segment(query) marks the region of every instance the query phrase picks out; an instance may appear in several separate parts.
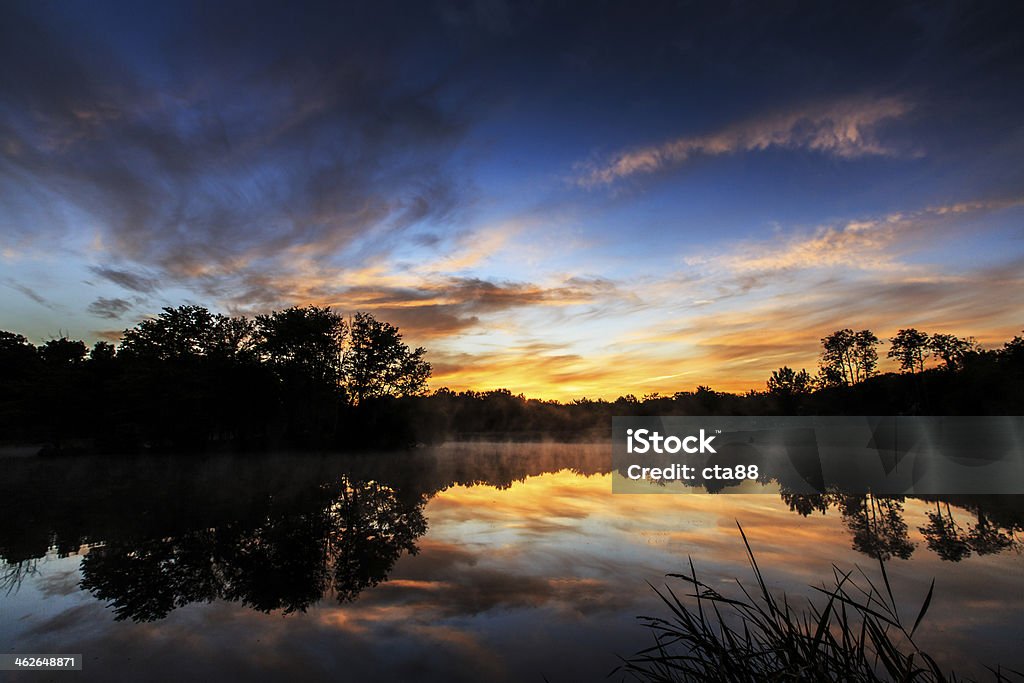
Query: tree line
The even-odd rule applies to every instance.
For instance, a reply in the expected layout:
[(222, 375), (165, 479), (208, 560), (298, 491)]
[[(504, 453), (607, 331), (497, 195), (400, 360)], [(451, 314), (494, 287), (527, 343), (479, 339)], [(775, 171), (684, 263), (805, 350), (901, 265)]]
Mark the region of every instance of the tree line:
[[(869, 329), (855, 331), (845, 327), (822, 338), (818, 372), (813, 377), (805, 368), (798, 371), (786, 366), (773, 371), (766, 384), (767, 394), (791, 411), (816, 404), (809, 398), (813, 395), (868, 394), (867, 388), (853, 389), (856, 385), (885, 386), (900, 393), (903, 397), (895, 402), (889, 401), (900, 413), (921, 414), (959, 413), (965, 395), (975, 398), (992, 409), (988, 414), (1011, 413), (1012, 406), (1020, 407), (1020, 393), (1010, 380), (1019, 377), (1024, 359), (1024, 338), (1016, 336), (1000, 349), (984, 350), (973, 337), (961, 337), (946, 333), (928, 333), (912, 328), (901, 329), (890, 339), (886, 356), (895, 361), (901, 375), (917, 375), (917, 380), (895, 379), (892, 373), (880, 373), (878, 347), (885, 343)], [(961, 391), (960, 399), (952, 395), (953, 386)], [(928, 396), (929, 387), (935, 395)], [(926, 367), (930, 359), (934, 365)]]
[(282, 447), (342, 448), (406, 446), (455, 439), (489, 438), (587, 440), (607, 438), (614, 415), (885, 415), (1023, 414), (1024, 402), (1024, 338), (1016, 336), (997, 349), (983, 349), (973, 338), (901, 328), (889, 341), (888, 357), (895, 360), (900, 372), (879, 372), (879, 349), (885, 344), (870, 330), (840, 329), (822, 338), (817, 373), (782, 366), (768, 376), (765, 389), (738, 394), (717, 391), (708, 386), (667, 394), (624, 395), (614, 400), (580, 398), (566, 403), (528, 398), (507, 389), (483, 391), (426, 390), (431, 370), (423, 348), (409, 348), (397, 327), (361, 312), (348, 320), (328, 308), (296, 307), (250, 318), (215, 314), (199, 306), (171, 307), (125, 331), (118, 347), (102, 340), (89, 349), (83, 342), (60, 338), (35, 347), (21, 335), (0, 331), (0, 442), (43, 441), (60, 451), (75, 445), (101, 451), (248, 449)]
[[(800, 390), (813, 389), (816, 385), (824, 387), (856, 384), (878, 374), (878, 347), (884, 343), (870, 330), (866, 329), (855, 332), (848, 328), (836, 331), (821, 339), (822, 349), (817, 377), (813, 378), (804, 370), (796, 374), (788, 366), (774, 372), (768, 383), (769, 391), (787, 386)], [(984, 351), (973, 337), (960, 337), (944, 333), (929, 334), (913, 328), (901, 329), (889, 340), (890, 346), (886, 356), (897, 362), (901, 372), (923, 372), (929, 356), (941, 363), (943, 368), (950, 371), (961, 369), (968, 358), (977, 356)], [(1006, 345), (1020, 344), (1020, 337)]]
[(384, 398), (405, 398), (424, 393), (431, 370), (423, 348), (410, 349), (395, 326), (362, 312), (347, 320), (332, 309), (314, 306), (294, 307), (253, 317), (218, 315), (198, 305), (171, 307), (125, 331), (118, 346), (100, 340), (90, 350), (83, 341), (62, 337), (34, 347), (23, 335), (0, 331), (0, 438), (7, 441), (42, 439), (59, 449), (84, 442), (99, 450), (191, 449), (220, 444), (245, 447), (272, 445), (337, 447), (360, 410)]
[(415, 400), (419, 409), (409, 411), (418, 417), (417, 433), (425, 440), (502, 433), (514, 438), (553, 437), (559, 439), (588, 440), (610, 436), (611, 417), (618, 415), (988, 415), (1024, 414), (1024, 338), (1017, 336), (995, 349), (983, 349), (973, 338), (941, 333), (929, 334), (910, 328), (900, 330), (889, 342), (888, 357), (896, 359), (900, 372), (879, 372), (879, 349), (885, 343), (871, 330), (840, 329), (822, 338), (817, 373), (782, 366), (770, 374), (763, 389), (740, 394), (718, 391), (707, 385), (672, 393), (625, 394), (614, 400), (581, 398), (564, 403), (527, 398), (504, 389), (483, 392), (440, 390)]

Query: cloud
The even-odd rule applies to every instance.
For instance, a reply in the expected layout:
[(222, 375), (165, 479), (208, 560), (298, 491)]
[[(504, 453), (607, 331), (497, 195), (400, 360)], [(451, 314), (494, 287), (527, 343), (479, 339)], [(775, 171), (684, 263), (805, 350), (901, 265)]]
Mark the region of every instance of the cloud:
[[(569, 608), (589, 616), (604, 612), (612, 612), (628, 604), (628, 600), (613, 590), (610, 581), (592, 578), (564, 577), (541, 577), (504, 570), (480, 567), (467, 563), (458, 566), (458, 581), (437, 580), (434, 576), (423, 580), (395, 579), (384, 584), (366, 601), (368, 606), (397, 604), (406, 609), (428, 610), (439, 618), (464, 618), (501, 609), (536, 609), (546, 606)], [(557, 524), (546, 530), (533, 523), (539, 533), (559, 530)], [(566, 515), (563, 507), (559, 516), (564, 519)]]
[(109, 330), (94, 330), (90, 332), (95, 338), (112, 343), (119, 343), (123, 336), (123, 330), (107, 329)]
[(145, 276), (125, 270), (120, 270), (108, 267), (94, 266), (89, 269), (97, 275), (126, 289), (147, 294), (155, 291), (159, 281), (155, 278)]
[(809, 233), (798, 230), (774, 235), (771, 239), (759, 239), (734, 242), (716, 255), (695, 255), (687, 259), (688, 264), (720, 266), (736, 273), (739, 280), (752, 286), (758, 286), (760, 277), (772, 273), (814, 269), (877, 271), (900, 271), (908, 275), (916, 273), (922, 277), (935, 277), (926, 264), (911, 264), (905, 258), (908, 254), (926, 251), (938, 238), (955, 239), (964, 236), (964, 219), (977, 219), (987, 214), (1019, 206), (1024, 202), (1021, 198), (965, 202), (846, 221), (836, 224), (819, 226)]
[(905, 223), (898, 215), (877, 221), (852, 221), (836, 226), (826, 226), (816, 229), (811, 236), (797, 236), (784, 241), (777, 240), (743, 244), (721, 261), (730, 268), (742, 272), (755, 272), (815, 268), (847, 268), (880, 270), (905, 267), (898, 262), (892, 248), (900, 229)]
[(604, 279), (568, 278), (558, 284), (546, 286), (532, 283), (496, 282), (479, 278), (448, 277), (424, 282), (414, 289), (397, 291), (347, 291), (341, 300), (351, 307), (370, 311), (407, 329), (411, 335), (419, 337), (450, 336), (481, 324), (486, 317), (492, 326), (514, 311), (568, 308), (589, 304), (610, 305), (620, 294), (614, 284)]
[(31, 288), (8, 278), (4, 283), (6, 286), (19, 292), (36, 303), (46, 307), (51, 308), (52, 306), (51, 302)]
[(100, 297), (91, 303), (87, 308), (88, 312), (99, 317), (109, 319), (118, 319), (132, 307), (132, 303), (124, 299), (116, 298), (108, 298)]
[(886, 123), (904, 116), (913, 108), (904, 99), (890, 97), (872, 99), (856, 98), (836, 101), (742, 122), (703, 136), (677, 138), (656, 145), (623, 151), (602, 162), (581, 164), (577, 182), (584, 186), (606, 185), (633, 175), (654, 173), (681, 165), (698, 156), (715, 156), (766, 150), (772, 148), (808, 150), (847, 159), (865, 156), (896, 155), (902, 150), (885, 145), (879, 137), (879, 129)]
[[(15, 14), (0, 32), (0, 60), (33, 63), (33, 74), (13, 73), (0, 86), (0, 206), (10, 243), (53, 242), (80, 235), (85, 224), (98, 233), (97, 244), (131, 268), (95, 267), (96, 274), (129, 289), (149, 294), (161, 285), (224, 289), (240, 273), (278, 271), (284, 260), (299, 257), (336, 270), (351, 268), (402, 243), (407, 233), (444, 226), (472, 203), (472, 187), (449, 170), (448, 161), (467, 129), (466, 109), (447, 91), (443, 74), (423, 68), (413, 80), (402, 77), (399, 55), (411, 25), (366, 36), (355, 26), (312, 16), (281, 16), (272, 8), (246, 8), (252, 20), (239, 32), (234, 12), (210, 10), (182, 36), (169, 24), (167, 43), (182, 39), (195, 49), (167, 52), (167, 79), (127, 66), (114, 50), (115, 44), (85, 31), (72, 33), (56, 21), (41, 20), (34, 11), (9, 8)], [(280, 39), (274, 31), (283, 24), (304, 37), (296, 43)]]
[(521, 238), (529, 228), (536, 228), (536, 219), (525, 219), (519, 219), (469, 230), (459, 230), (446, 241), (439, 239), (431, 246), (435, 247), (435, 258), (415, 264), (410, 270), (425, 277), (456, 273), (479, 268), (511, 246), (512, 239)]
[(586, 305), (610, 305), (623, 294), (613, 282), (604, 278), (569, 276), (543, 283), (522, 282), (438, 273), (380, 266), (341, 272), (306, 262), (285, 272), (248, 272), (232, 280), (214, 279), (207, 283), (205, 295), (225, 302), (230, 312), (247, 315), (296, 304), (312, 303), (331, 306), (342, 313), (365, 311), (396, 324), (413, 340), (423, 340), (460, 334), (482, 323), (485, 317), (491, 325), (505, 313), (519, 309), (569, 308)]

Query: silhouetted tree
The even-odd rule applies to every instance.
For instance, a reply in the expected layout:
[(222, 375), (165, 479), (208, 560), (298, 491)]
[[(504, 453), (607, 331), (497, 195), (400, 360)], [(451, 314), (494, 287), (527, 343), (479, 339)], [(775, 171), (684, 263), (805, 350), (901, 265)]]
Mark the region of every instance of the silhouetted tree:
[(847, 328), (835, 332), (821, 339), (823, 349), (820, 363), (825, 377), (830, 381), (840, 378), (844, 384), (851, 385), (865, 380), (875, 374), (878, 360), (876, 346), (881, 343), (875, 334), (869, 330), (854, 331)]
[(931, 339), (928, 334), (912, 328), (898, 330), (897, 334), (890, 340), (891, 347), (886, 356), (897, 360), (901, 371), (914, 373), (924, 371), (924, 361)]
[(116, 347), (111, 343), (104, 341), (97, 341), (90, 351), (89, 358), (92, 362), (103, 363), (113, 361), (116, 355)]
[(42, 408), (39, 404), (38, 385), (40, 360), (37, 349), (22, 335), (0, 330), (0, 438), (23, 438), (39, 427), (36, 423)]
[(347, 334), (343, 318), (328, 307), (305, 306), (291, 308), (256, 317), (256, 348), (261, 358), (272, 365), (278, 372), (288, 376), (303, 375), (310, 381), (336, 386), (340, 385), (342, 377), (342, 349)]
[(290, 308), (255, 317), (254, 348), (260, 361), (276, 375), (281, 392), (284, 429), (292, 442), (321, 443), (330, 437), (336, 429), (337, 411), (343, 400), (341, 357), (347, 330), (343, 318), (328, 307), (307, 306)]
[(404, 343), (397, 327), (376, 319), (368, 313), (357, 313), (351, 324), (349, 343), (343, 358), (343, 372), (350, 399), (357, 405), (367, 399), (387, 396), (406, 397), (421, 394), (424, 390), (431, 371), (431, 365), (422, 359), (426, 350), (421, 347), (412, 350)]
[(41, 362), (38, 375), (35, 379), (34, 393), (38, 402), (37, 408), (40, 427), (48, 440), (58, 449), (62, 447), (65, 439), (80, 431), (82, 419), (82, 411), (86, 397), (83, 369), (88, 350), (83, 341), (62, 338), (49, 340), (38, 348), (38, 355)]
[(74, 366), (83, 362), (88, 352), (86, 345), (81, 341), (72, 341), (65, 337), (57, 339), (51, 339), (39, 348), (39, 357), (47, 364), (54, 367), (67, 366)]
[(770, 396), (780, 401), (782, 409), (786, 412), (793, 412), (802, 398), (810, 394), (814, 388), (814, 381), (804, 368), (798, 372), (787, 366), (784, 366), (773, 372), (767, 383), (767, 389)]
[(117, 416), (129, 450), (139, 441), (160, 448), (166, 447), (200, 449), (211, 443), (245, 442), (250, 439), (263, 439), (277, 399), (277, 392), (254, 354), (254, 325), (245, 318), (215, 314), (200, 306), (189, 305), (165, 309), (155, 317), (144, 320), (124, 332), (115, 360), (123, 373), (116, 398), (121, 408)]
[(767, 383), (768, 392), (773, 395), (786, 396), (799, 396), (809, 394), (813, 389), (813, 380), (804, 368), (798, 372), (787, 366), (784, 366), (773, 372)]
[(1001, 353), (1002, 356), (1018, 361), (1024, 361), (1024, 338), (1016, 334), (1013, 339), (1005, 343)]
[(144, 320), (133, 328), (124, 331), (119, 352), (128, 356), (142, 359), (163, 361), (182, 358), (214, 356), (233, 357), (246, 351), (252, 328), (244, 318), (233, 318), (213, 313), (201, 306), (187, 305), (175, 308), (165, 307), (157, 317)]
[[(767, 382), (767, 393), (770, 398), (777, 403), (782, 412), (787, 414), (796, 413), (800, 404), (813, 390), (815, 382), (804, 368), (798, 372), (787, 366), (783, 366), (777, 370), (773, 371)], [(757, 398), (752, 392), (748, 399)]]
[(704, 413), (708, 414), (712, 414), (718, 410), (722, 402), (722, 394), (708, 386), (702, 385), (698, 385), (693, 395), (693, 398), (699, 410)]
[(882, 343), (872, 331), (864, 329), (856, 333), (854, 347), (855, 366), (859, 373), (859, 380), (863, 381), (875, 375), (877, 371), (878, 356), (876, 347)]
[(5, 375), (20, 366), (23, 367), (35, 359), (37, 352), (36, 348), (22, 335), (6, 331), (0, 331), (0, 368)]
[(842, 371), (836, 366), (828, 366), (820, 365), (816, 382), (818, 386), (823, 388), (838, 387), (844, 387), (849, 385)]
[(934, 358), (942, 361), (947, 370), (955, 370), (961, 368), (967, 354), (978, 350), (978, 345), (972, 337), (961, 338), (951, 334), (935, 333), (929, 340), (928, 345)]

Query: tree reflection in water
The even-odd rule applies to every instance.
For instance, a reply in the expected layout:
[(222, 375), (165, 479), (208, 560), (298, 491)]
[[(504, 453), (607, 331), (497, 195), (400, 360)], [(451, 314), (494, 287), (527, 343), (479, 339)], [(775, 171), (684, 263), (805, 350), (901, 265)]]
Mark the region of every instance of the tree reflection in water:
[[(930, 496), (921, 498), (935, 503), (935, 511), (926, 513), (928, 524), (918, 528), (928, 548), (945, 561), (959, 562), (972, 554), (987, 555), (1022, 547), (1015, 534), (1024, 527), (1024, 516), (1020, 509), (1019, 496), (954, 496), (941, 498)], [(831, 509), (839, 510), (844, 525), (851, 534), (852, 548), (878, 560), (909, 559), (915, 550), (904, 515), (905, 498), (896, 496), (858, 496), (835, 492), (809, 495), (784, 492), (780, 495), (791, 511), (807, 517), (815, 512), (825, 514)], [(972, 515), (975, 522), (964, 522), (956, 516)], [(951, 504), (961, 508), (954, 514)]]
[(416, 554), (416, 539), (426, 531), (422, 496), (412, 501), (401, 500), (392, 488), (374, 481), (354, 481), (344, 476), (335, 483), (320, 486), (323, 496), (303, 510), (276, 510), (272, 504), (264, 516), (255, 523), (236, 522), (171, 537), (132, 542), (116, 541), (94, 549), (83, 558), (81, 586), (111, 605), (118, 619), (149, 621), (163, 618), (172, 610), (194, 602), (210, 602), (217, 599), (240, 602), (258, 611), (303, 611), (329, 593), (342, 602), (354, 600), (362, 590), (383, 581), (402, 553)]
[[(178, 608), (195, 602), (236, 601), (258, 611), (302, 612), (325, 596), (344, 602), (355, 600), (363, 590), (384, 581), (401, 555), (417, 553), (417, 539), (426, 532), (425, 505), (435, 494), (455, 485), (483, 485), (503, 490), (530, 477), (566, 470), (585, 476), (610, 474), (606, 444), (474, 444), (400, 453), (333, 456), (254, 455), (201, 458), (37, 458), (6, 462), (0, 491), (0, 593), (16, 590), (51, 548), (61, 556), (88, 548), (81, 562), (81, 587), (111, 605), (117, 619), (158, 620)], [(916, 528), (927, 550), (952, 563), (1021, 547), (1016, 535), (1024, 528), (1024, 496), (919, 497), (927, 506), (921, 526), (906, 523), (907, 498), (864, 497), (835, 491), (818, 495), (781, 494), (784, 505), (799, 515), (838, 514), (855, 550), (877, 559), (907, 558), (921, 550), (913, 536)]]

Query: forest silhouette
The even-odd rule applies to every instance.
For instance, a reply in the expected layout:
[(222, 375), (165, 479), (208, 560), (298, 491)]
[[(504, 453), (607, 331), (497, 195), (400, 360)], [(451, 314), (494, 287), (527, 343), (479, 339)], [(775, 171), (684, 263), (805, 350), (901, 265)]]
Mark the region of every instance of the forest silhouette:
[(978, 415), (1021, 414), (1024, 410), (1024, 340), (1018, 335), (998, 349), (984, 350), (970, 338), (903, 328), (890, 340), (887, 355), (899, 365), (899, 373), (880, 373), (878, 348), (885, 343), (869, 330), (840, 329), (824, 337), (817, 373), (783, 367), (772, 372), (764, 389), (737, 395), (704, 386), (671, 394), (624, 395), (613, 401), (583, 398), (564, 403), (526, 398), (507, 389), (480, 391), (426, 390), (431, 371), (424, 348), (410, 349), (397, 327), (361, 312), (347, 320), (327, 307), (295, 307), (252, 318), (215, 314), (199, 306), (171, 307), (125, 331), (118, 346), (101, 341), (89, 349), (84, 342), (61, 337), (37, 346), (13, 331), (0, 333), (0, 443), (44, 443), (51, 452), (249, 451), (267, 448), (350, 449), (364, 447), (401, 447), (498, 434), (515, 439), (587, 440), (608, 437), (613, 415)]

